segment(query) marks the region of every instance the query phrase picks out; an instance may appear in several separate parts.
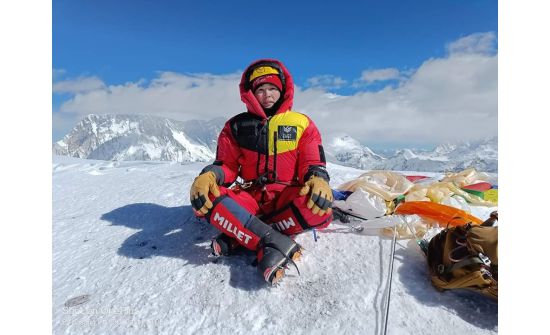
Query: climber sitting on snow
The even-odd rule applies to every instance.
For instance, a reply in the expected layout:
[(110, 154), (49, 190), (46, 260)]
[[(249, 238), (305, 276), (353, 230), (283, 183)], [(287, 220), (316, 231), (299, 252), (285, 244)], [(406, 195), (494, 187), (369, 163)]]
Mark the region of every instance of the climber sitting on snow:
[[(212, 240), (213, 252), (217, 255), (229, 255), (240, 245), (257, 253), (258, 269), (268, 283), (274, 284), (283, 277), (286, 265), (301, 257), (301, 246), (288, 236), (295, 235), (311, 228), (325, 228), (332, 220), (331, 208), (333, 199), (320, 135), (313, 121), (305, 115), (292, 110), (294, 87), (290, 74), (281, 62), (269, 58), (253, 62), (244, 72), (239, 86), (241, 98), (249, 111), (237, 115), (228, 120), (219, 136), (216, 159), (213, 164), (204, 168), (194, 182), (190, 191), (190, 201), (198, 216), (202, 216), (223, 233)], [(231, 188), (237, 177), (242, 178), (242, 182)]]

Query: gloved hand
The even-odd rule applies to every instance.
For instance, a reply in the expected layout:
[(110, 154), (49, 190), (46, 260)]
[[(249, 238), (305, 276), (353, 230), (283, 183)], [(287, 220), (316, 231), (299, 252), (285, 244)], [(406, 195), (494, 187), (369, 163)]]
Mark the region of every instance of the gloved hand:
[(311, 192), (310, 198), (307, 204), (307, 208), (311, 209), (313, 213), (322, 216), (327, 213), (331, 213), (332, 209), (332, 205), (333, 197), (332, 191), (329, 185), (326, 180), (320, 177), (316, 176), (311, 176), (309, 180), (305, 184), (302, 188), (299, 193), (300, 196), (304, 196)]
[(204, 215), (213, 207), (213, 205), (209, 197), (209, 193), (211, 193), (216, 197), (220, 197), (220, 192), (216, 181), (216, 177), (213, 172), (209, 171), (209, 172), (204, 173), (195, 178), (190, 190), (190, 201), (194, 209)]

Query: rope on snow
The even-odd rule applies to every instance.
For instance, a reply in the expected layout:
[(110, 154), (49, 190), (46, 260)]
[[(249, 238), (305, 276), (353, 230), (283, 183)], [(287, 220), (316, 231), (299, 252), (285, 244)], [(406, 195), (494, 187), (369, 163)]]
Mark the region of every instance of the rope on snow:
[(384, 315), (384, 329), (383, 334), (386, 335), (387, 333), (387, 326), (388, 322), (389, 312), (391, 293), (391, 288), (393, 273), (394, 259), (396, 243), (396, 237), (397, 231), (395, 226), (393, 229), (393, 235), (391, 249), (391, 256), (389, 269), (387, 287), (388, 287), (386, 303), (386, 307)]

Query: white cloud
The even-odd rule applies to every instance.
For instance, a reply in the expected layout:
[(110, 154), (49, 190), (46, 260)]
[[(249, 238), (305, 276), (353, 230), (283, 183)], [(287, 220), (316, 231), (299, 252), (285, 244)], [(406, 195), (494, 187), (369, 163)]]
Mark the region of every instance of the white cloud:
[[(498, 56), (496, 52), (488, 53), (488, 45), (494, 44), (495, 34), (487, 34), (467, 36), (449, 44), (449, 53), (446, 57), (426, 60), (418, 69), (412, 70), (406, 76), (402, 73), (398, 87), (387, 87), (378, 91), (359, 92), (351, 96), (338, 96), (319, 86), (306, 88), (296, 87), (295, 110), (308, 114), (318, 126), (325, 138), (334, 134), (347, 133), (366, 145), (377, 146), (408, 142), (412, 146), (434, 144), (451, 140), (476, 138), (497, 135), (497, 74)], [(170, 72), (161, 72), (157, 78), (149, 82), (132, 82), (121, 85), (105, 85), (96, 78), (87, 86), (74, 83), (72, 91), (76, 95), (60, 106), (60, 113), (77, 117), (93, 113), (151, 114), (180, 120), (195, 119), (208, 119), (220, 116), (228, 118), (246, 110), (237, 91), (241, 73), (223, 75), (201, 74), (181, 74)], [(395, 69), (384, 69), (392, 71), (368, 73), (364, 80), (396, 78), (400, 72)], [(337, 77), (327, 76), (328, 82), (338, 83)], [(322, 84), (325, 76), (320, 76), (312, 82)], [(94, 89), (82, 90), (77, 87), (90, 87)]]
[(496, 50), (495, 43), (496, 45), (496, 36), (494, 32), (488, 32), (484, 33), (475, 33), (464, 37), (450, 43), (446, 47), (449, 54), (493, 54)]
[(359, 92), (352, 96), (343, 96), (335, 97), (318, 90), (297, 91), (296, 108), (307, 113), (316, 123), (325, 137), (345, 132), (367, 145), (378, 146), (409, 142), (411, 146), (431, 145), (447, 141), (478, 138), (497, 135), (498, 101), (498, 55), (486, 46), (494, 44), (495, 34), (488, 34), (468, 36), (457, 41), (448, 57), (428, 59), (417, 69), (402, 78), (399, 87), (388, 87), (375, 92)]
[[(66, 80), (58, 81), (53, 84), (53, 93), (65, 93), (74, 94), (91, 92), (92, 91), (104, 89), (105, 85), (102, 80), (96, 77), (81, 77), (76, 79), (70, 80)], [(57, 74), (54, 70), (54, 81), (58, 77), (64, 74), (64, 71), (58, 71)]]
[(307, 82), (310, 87), (322, 88), (327, 89), (337, 89), (343, 87), (347, 82), (340, 77), (335, 76), (331, 75), (320, 75), (308, 79)]
[(382, 69), (366, 70), (362, 72), (360, 80), (369, 84), (378, 81), (384, 81), (396, 79), (399, 79), (400, 73), (398, 69), (394, 68), (386, 68)]
[(166, 117), (178, 120), (199, 119), (209, 119), (219, 116), (225, 116), (230, 117), (244, 110), (238, 92), (238, 85), (240, 78), (240, 74), (219, 75), (203, 74), (181, 74), (170, 72), (160, 72), (157, 78), (148, 83), (143, 81), (131, 82), (120, 85), (106, 85), (95, 77), (54, 83), (54, 92), (68, 92), (73, 93), (73, 97), (61, 104), (57, 112), (64, 115), (65, 120), (71, 116), (74, 120), (74, 125), (82, 117), (89, 114), (148, 114)]
[(81, 117), (77, 115), (70, 114), (52, 113), (52, 136), (55, 141), (59, 140), (71, 130), (77, 123)]

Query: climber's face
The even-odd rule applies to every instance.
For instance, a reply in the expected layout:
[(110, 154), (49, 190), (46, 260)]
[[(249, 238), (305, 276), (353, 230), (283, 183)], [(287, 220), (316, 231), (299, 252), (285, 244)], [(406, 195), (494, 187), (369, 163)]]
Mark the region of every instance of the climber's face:
[(278, 88), (274, 85), (269, 83), (265, 83), (258, 87), (254, 92), (256, 98), (263, 108), (270, 108), (280, 99), (281, 93)]

